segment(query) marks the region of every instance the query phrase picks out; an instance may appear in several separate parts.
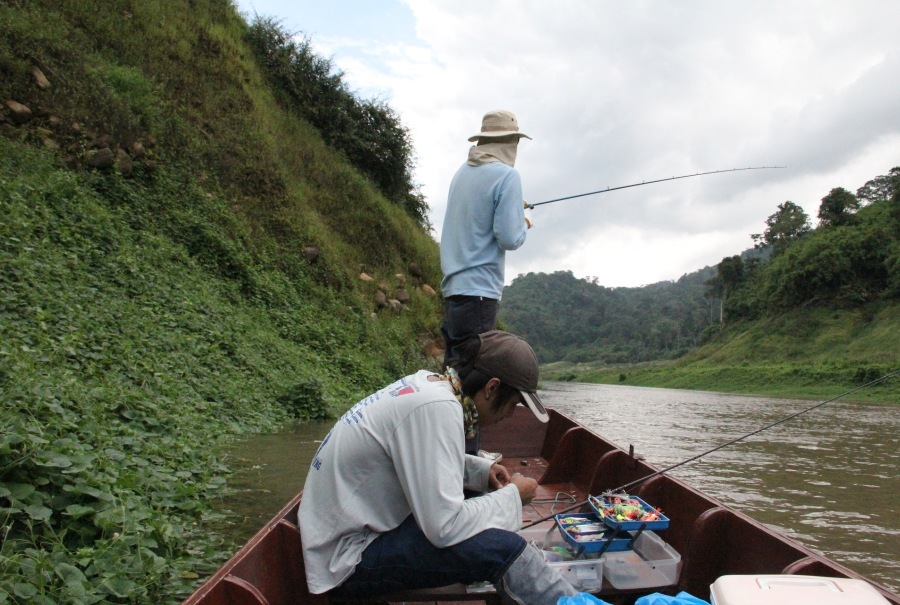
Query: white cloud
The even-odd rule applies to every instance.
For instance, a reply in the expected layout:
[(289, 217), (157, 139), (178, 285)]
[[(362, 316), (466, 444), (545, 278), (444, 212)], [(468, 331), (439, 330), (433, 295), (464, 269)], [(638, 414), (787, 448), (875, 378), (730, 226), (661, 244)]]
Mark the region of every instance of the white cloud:
[[(678, 277), (753, 245), (748, 234), (763, 231), (765, 219), (786, 199), (799, 204), (814, 218), (821, 198), (833, 187), (856, 188), (900, 163), (900, 41), (896, 34), (900, 4), (894, 0), (727, 3), (643, 1), (626, 3), (592, 0), (499, 0), (489, 3), (463, 3), (452, 0), (407, 0), (409, 19), (393, 19), (399, 26), (389, 34), (376, 14), (383, 9), (399, 15), (396, 0), (363, 3), (335, 0), (331, 4), (352, 6), (355, 23), (378, 22), (371, 35), (327, 15), (315, 23), (313, 43), (335, 59), (351, 86), (370, 96), (380, 93), (400, 114), (413, 135), (418, 157), (417, 173), (439, 234), (449, 180), (468, 150), (467, 137), (478, 130), (483, 112), (500, 106), (515, 111), (523, 130), (535, 139), (521, 143), (517, 164), (529, 203), (635, 182), (712, 170), (778, 164), (788, 168), (696, 177), (550, 204), (535, 210), (537, 225), (523, 248), (507, 255), (508, 282), (520, 272), (570, 270), (578, 276), (597, 275), (606, 286), (634, 286)], [(254, 3), (260, 13), (293, 18), (301, 27), (305, 13), (285, 2), (273, 11), (259, 6), (279, 0), (241, 0)]]

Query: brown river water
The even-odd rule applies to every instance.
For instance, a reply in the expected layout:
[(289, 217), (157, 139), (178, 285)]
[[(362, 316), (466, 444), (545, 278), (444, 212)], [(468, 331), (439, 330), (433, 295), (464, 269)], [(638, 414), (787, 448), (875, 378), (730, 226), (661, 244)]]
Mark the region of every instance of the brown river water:
[[(897, 592), (900, 588), (900, 405), (853, 404), (839, 399), (670, 472), (721, 501)], [(818, 402), (754, 397), (695, 391), (545, 381), (541, 395), (548, 404), (624, 448), (631, 445), (658, 469), (668, 467), (812, 406)], [(302, 488), (308, 464), (333, 422), (301, 424), (279, 434), (254, 436), (231, 448), (230, 463), (238, 471), (232, 482), (236, 492), (222, 502), (236, 541), (244, 542)]]

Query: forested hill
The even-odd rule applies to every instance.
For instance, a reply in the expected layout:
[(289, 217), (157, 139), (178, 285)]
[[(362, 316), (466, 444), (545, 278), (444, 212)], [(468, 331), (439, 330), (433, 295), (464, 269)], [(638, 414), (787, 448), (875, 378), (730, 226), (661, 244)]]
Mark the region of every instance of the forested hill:
[(569, 271), (561, 271), (550, 274), (534, 273), (518, 276), (504, 291), (501, 307), (501, 319), (510, 330), (521, 334), (532, 344), (542, 361), (547, 362), (563, 360), (573, 362), (601, 361), (607, 363), (624, 363), (678, 357), (698, 345), (700, 333), (718, 317), (718, 306), (705, 297), (705, 282), (715, 276), (715, 268), (707, 267), (699, 271), (685, 275), (675, 282), (662, 282), (638, 288), (608, 288), (598, 284), (596, 280), (578, 279)]
[(575, 278), (570, 272), (520, 275), (505, 289), (500, 316), (509, 328), (524, 335), (533, 344), (544, 362), (630, 363), (679, 357), (703, 344), (719, 348), (739, 334), (779, 332), (798, 343), (815, 334), (814, 321), (788, 322), (787, 317), (831, 315), (835, 318), (847, 317), (844, 342), (831, 340), (824, 350), (810, 339), (809, 350), (752, 348), (741, 351), (744, 359), (775, 361), (780, 353), (810, 358), (828, 357), (865, 376), (892, 369), (898, 358), (897, 348), (883, 350), (882, 339), (872, 338), (873, 321), (880, 322), (879, 334), (900, 333), (900, 297), (900, 166), (861, 185), (855, 194), (837, 186), (822, 197), (816, 228), (801, 207), (787, 200), (766, 220), (764, 232), (753, 235), (757, 248), (725, 258), (715, 267), (708, 267), (672, 282), (663, 282), (639, 288), (607, 288), (593, 281)]
[(311, 53), (309, 40), (294, 37), (268, 18), (247, 23), (230, 0), (0, 0), (0, 603), (178, 603), (235, 549), (207, 520), (229, 482), (221, 447), (240, 432), (263, 430), (291, 420), (332, 416), (402, 374), (431, 364), (442, 307), (433, 287), (440, 279), (438, 248), (425, 219), (426, 206), (412, 179), (413, 151), (407, 130), (386, 103), (354, 97), (328, 60)]

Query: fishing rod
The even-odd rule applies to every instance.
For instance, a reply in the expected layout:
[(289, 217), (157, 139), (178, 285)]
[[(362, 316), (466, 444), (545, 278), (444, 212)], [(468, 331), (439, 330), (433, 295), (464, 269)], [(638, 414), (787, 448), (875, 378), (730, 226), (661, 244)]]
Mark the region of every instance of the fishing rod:
[(733, 168), (733, 169), (718, 170), (671, 177), (659, 179), (615, 187), (608, 187), (605, 189), (553, 199), (533, 204), (525, 204), (526, 209), (533, 209), (537, 206), (580, 197), (640, 186), (667, 181), (682, 179), (706, 175), (740, 171), (768, 169), (777, 169), (786, 168), (786, 166), (761, 166), (759, 167)]
[[(892, 372), (858, 387), (852, 389), (832, 398), (790, 415), (744, 435), (729, 441), (702, 453), (611, 490), (604, 492), (610, 494), (626, 493), (630, 489), (652, 478), (666, 473), (672, 470), (748, 438), (785, 422), (856, 392), (863, 390), (900, 374), (900, 369)], [(585, 505), (588, 501), (584, 500), (556, 513), (525, 525), (520, 529), (525, 529), (551, 519), (557, 514), (563, 514)]]

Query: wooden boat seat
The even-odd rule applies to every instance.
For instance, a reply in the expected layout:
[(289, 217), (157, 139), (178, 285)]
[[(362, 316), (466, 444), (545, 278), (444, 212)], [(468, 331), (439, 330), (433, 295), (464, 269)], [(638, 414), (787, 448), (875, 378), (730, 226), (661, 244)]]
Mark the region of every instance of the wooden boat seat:
[(612, 446), (593, 433), (583, 427), (576, 426), (569, 429), (563, 434), (551, 457), (548, 459), (547, 468), (539, 483), (544, 484), (570, 482), (586, 488), (590, 482), (596, 465), (587, 465), (582, 462), (588, 460), (595, 460), (612, 450)]
[[(811, 555), (793, 562), (784, 568), (780, 573), (791, 575), (802, 575), (839, 578), (848, 577), (848, 569), (836, 563), (816, 554)], [(896, 602), (896, 595), (884, 587), (875, 584), (874, 587), (888, 602)]]
[[(538, 452), (540, 456), (546, 460), (550, 460), (553, 456), (561, 441), (563, 435), (571, 428), (581, 426), (565, 415), (559, 413), (552, 409), (548, 409), (550, 416), (550, 421), (546, 424), (543, 430), (544, 436), (544, 441), (539, 447)], [(489, 431), (499, 432), (496, 427), (501, 425), (494, 425), (496, 426), (486, 428), (484, 432), (484, 436), (489, 435)], [(515, 413), (513, 419), (518, 425), (519, 421), (519, 409), (517, 408)]]
[(719, 506), (716, 502), (697, 491), (690, 488), (674, 478), (664, 475), (659, 475), (646, 481), (633, 492), (646, 501), (661, 509), (664, 514), (668, 511), (677, 511), (677, 514), (671, 515), (669, 527), (662, 534), (666, 542), (681, 554), (685, 553), (697, 519), (706, 511)]
[(621, 450), (611, 450), (601, 456), (594, 466), (588, 486), (588, 492), (592, 495), (600, 495), (604, 492), (618, 488), (653, 473), (655, 469), (652, 468), (640, 459), (632, 456)]
[[(693, 526), (682, 556), (683, 563), (678, 588), (701, 598), (708, 598), (709, 587), (718, 577), (728, 574), (779, 574), (792, 563), (809, 556), (802, 548), (782, 539), (776, 534), (765, 530), (764, 526), (749, 518), (741, 518), (734, 511), (720, 506), (702, 512)], [(734, 544), (740, 544), (742, 548), (733, 548)]]
[(784, 568), (780, 573), (783, 574), (834, 577), (844, 577), (846, 574), (839, 570), (837, 566), (817, 556), (809, 556), (793, 562)]
[(307, 587), (302, 557), (301, 534), (296, 524), (288, 519), (296, 517), (297, 497), (291, 510), (293, 517), (283, 510), (278, 521), (252, 538), (256, 549), (252, 557), (247, 556), (237, 560), (231, 569), (221, 570), (213, 578), (219, 581), (205, 583), (209, 591), (200, 590), (184, 603), (190, 605), (197, 603), (226, 603), (230, 605), (275, 605), (301, 602), (313, 605), (327, 605), (328, 601), (324, 596), (310, 594)]

